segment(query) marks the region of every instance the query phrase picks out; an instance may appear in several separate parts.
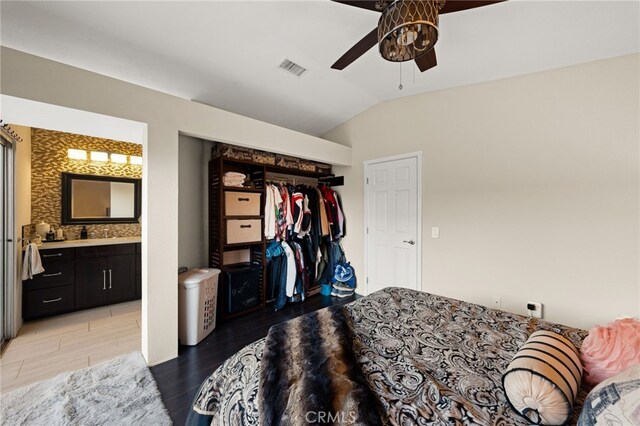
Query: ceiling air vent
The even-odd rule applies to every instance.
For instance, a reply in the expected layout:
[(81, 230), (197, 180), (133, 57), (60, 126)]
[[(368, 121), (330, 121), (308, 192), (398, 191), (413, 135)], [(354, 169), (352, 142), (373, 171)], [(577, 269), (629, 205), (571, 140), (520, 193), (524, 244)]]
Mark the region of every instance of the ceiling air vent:
[(290, 60), (286, 59), (285, 58), (279, 66), (282, 69), (297, 76), (297, 77), (301, 77), (307, 70), (307, 69), (301, 66)]

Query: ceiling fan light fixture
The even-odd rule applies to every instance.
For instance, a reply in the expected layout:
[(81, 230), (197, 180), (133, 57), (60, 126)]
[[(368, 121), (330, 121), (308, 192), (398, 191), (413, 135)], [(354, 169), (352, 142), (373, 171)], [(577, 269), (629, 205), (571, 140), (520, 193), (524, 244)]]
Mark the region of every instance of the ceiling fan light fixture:
[(394, 62), (400, 62), (413, 60), (434, 47), (438, 38), (438, 13), (444, 4), (444, 0), (397, 0), (382, 12), (378, 25), (378, 41), (380, 53), (384, 59)]

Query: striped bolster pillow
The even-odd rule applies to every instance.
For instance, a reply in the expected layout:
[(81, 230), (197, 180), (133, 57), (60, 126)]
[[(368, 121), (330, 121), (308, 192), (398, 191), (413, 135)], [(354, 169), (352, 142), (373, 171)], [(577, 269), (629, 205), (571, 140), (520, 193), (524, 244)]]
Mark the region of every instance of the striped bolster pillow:
[(534, 424), (551, 425), (562, 425), (570, 419), (573, 409), (573, 404), (578, 392), (582, 375), (582, 368), (577, 351), (571, 342), (561, 335), (554, 332), (541, 330), (534, 332), (516, 354), (502, 377), (502, 382), (508, 401), (514, 410)]

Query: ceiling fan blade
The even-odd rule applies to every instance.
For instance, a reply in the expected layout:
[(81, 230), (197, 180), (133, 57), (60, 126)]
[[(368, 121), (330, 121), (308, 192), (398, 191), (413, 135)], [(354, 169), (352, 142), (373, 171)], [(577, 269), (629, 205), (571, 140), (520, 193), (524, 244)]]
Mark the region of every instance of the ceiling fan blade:
[(450, 0), (445, 2), (445, 4), (438, 14), (444, 14), (454, 12), (485, 6), (506, 1), (507, 0), (464, 0), (454, 1)]
[(415, 62), (421, 72), (425, 71), (436, 66), (437, 64), (435, 49), (432, 49), (415, 59)]
[[(386, 8), (390, 4), (394, 1), (393, 0), (381, 2), (376, 1), (372, 0), (332, 0), (332, 1), (343, 4), (364, 9), (380, 12)], [(375, 6), (378, 5), (378, 7)]]
[(333, 69), (342, 70), (353, 62), (365, 53), (375, 45), (378, 43), (377, 35), (378, 29), (375, 28), (359, 41), (336, 61), (331, 67)]

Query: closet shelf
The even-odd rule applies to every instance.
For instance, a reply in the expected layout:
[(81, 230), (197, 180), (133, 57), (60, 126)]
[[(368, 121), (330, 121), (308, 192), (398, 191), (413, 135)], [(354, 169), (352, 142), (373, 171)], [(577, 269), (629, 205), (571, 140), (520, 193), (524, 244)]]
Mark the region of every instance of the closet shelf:
[(239, 220), (243, 220), (248, 219), (246, 220), (253, 219), (264, 219), (264, 215), (256, 215), (252, 216), (240, 215), (226, 215), (225, 214), (224, 219), (231, 219), (231, 220), (235, 219)]
[(242, 187), (224, 186), (223, 189), (225, 191), (244, 192), (261, 193), (265, 192), (263, 188), (256, 188)]
[(228, 243), (223, 244), (224, 248), (231, 248), (244, 247), (251, 246), (262, 245), (264, 241), (257, 241), (253, 242), (246, 242), (238, 243), (226, 244)]

